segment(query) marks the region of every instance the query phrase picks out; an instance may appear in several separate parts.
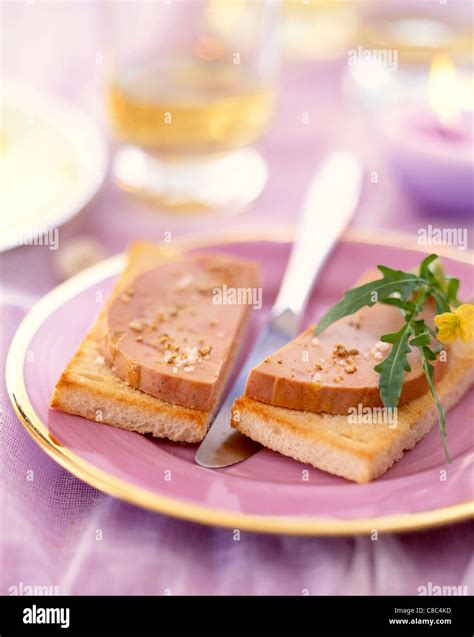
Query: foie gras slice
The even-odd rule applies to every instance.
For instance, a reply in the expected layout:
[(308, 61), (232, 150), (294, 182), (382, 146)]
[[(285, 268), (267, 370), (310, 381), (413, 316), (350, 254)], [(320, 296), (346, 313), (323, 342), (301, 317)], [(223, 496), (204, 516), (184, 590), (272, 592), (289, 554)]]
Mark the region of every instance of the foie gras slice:
[[(104, 356), (115, 374), (131, 386), (153, 396), (174, 404), (206, 411), (214, 407), (218, 398), (252, 309), (250, 292), (259, 284), (258, 268), (254, 263), (221, 255), (201, 254), (181, 257), (167, 262), (138, 276), (112, 303), (107, 311)], [(240, 294), (228, 295), (229, 300), (238, 300), (241, 304), (229, 304), (221, 301), (228, 300), (225, 294), (216, 294), (217, 290), (223, 291), (231, 289), (244, 291)]]
[[(380, 375), (372, 369), (388, 355), (392, 346), (379, 340), (381, 335), (397, 331), (402, 327), (403, 319), (397, 308), (377, 304), (344, 318), (333, 324), (317, 337), (313, 335), (314, 325), (302, 333), (298, 337), (251, 370), (248, 377), (245, 394), (252, 399), (277, 406), (318, 413), (347, 414), (350, 408), (383, 407), (378, 387)], [(408, 357), (411, 370), (405, 374), (399, 405), (419, 397), (429, 389), (423, 370), (418, 350), (414, 347)], [(446, 369), (446, 364), (437, 359), (434, 363), (434, 378), (438, 381)], [(428, 324), (433, 324), (434, 309), (427, 304), (422, 316)]]

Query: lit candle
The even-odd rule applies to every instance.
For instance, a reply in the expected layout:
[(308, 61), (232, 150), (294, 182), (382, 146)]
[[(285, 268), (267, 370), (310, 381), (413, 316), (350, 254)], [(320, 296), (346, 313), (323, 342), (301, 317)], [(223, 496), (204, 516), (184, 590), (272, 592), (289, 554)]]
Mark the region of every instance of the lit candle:
[(454, 139), (462, 140), (464, 135), (463, 131), (461, 109), (460, 111), (461, 98), (460, 83), (458, 82), (455, 65), (449, 57), (440, 53), (433, 60), (430, 73), (428, 85), (428, 102), (430, 107), (436, 118), (440, 134), (448, 137)]
[(457, 76), (455, 66), (446, 55), (437, 55), (433, 60), (429, 77), (426, 105), (410, 104), (398, 107), (381, 120), (382, 134), (386, 141), (387, 153), (393, 167), (402, 183), (424, 208), (433, 213), (456, 214), (472, 213), (474, 209), (474, 146), (472, 100), (472, 83), (462, 82)]

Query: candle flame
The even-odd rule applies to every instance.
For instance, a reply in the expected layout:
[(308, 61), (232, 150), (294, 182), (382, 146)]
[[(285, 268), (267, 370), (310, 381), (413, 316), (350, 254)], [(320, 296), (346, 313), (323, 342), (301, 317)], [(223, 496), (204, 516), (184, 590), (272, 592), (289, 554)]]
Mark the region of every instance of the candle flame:
[(204, 36), (198, 40), (193, 48), (193, 52), (200, 58), (205, 61), (214, 61), (223, 57), (228, 52), (223, 42), (219, 38), (212, 36)]
[(445, 54), (437, 54), (433, 59), (431, 66), (428, 85), (428, 97), (430, 106), (437, 116), (441, 124), (451, 126), (457, 122), (460, 116), (460, 89), (455, 66), (451, 58)]

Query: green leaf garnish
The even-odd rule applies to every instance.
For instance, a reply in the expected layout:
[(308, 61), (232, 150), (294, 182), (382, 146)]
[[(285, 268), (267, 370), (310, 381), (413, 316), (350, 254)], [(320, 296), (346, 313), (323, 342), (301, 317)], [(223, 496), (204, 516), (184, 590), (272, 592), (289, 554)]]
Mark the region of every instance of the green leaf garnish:
[(457, 296), (459, 289), (460, 284), (459, 280), (455, 278), (447, 277), (446, 295), (450, 304), (456, 307), (461, 304)]
[(442, 444), (447, 460), (451, 462), (446, 442), (445, 412), (437, 394), (434, 381), (434, 368), (432, 363), (443, 348), (442, 344), (436, 340), (436, 331), (425, 323), (419, 315), (428, 299), (433, 299), (437, 313), (450, 312), (452, 306), (457, 307), (460, 303), (457, 295), (460, 283), (458, 279), (446, 276), (444, 269), (436, 254), (431, 254), (422, 261), (416, 273), (397, 270), (381, 265), (377, 266), (383, 278), (362, 285), (346, 292), (342, 300), (334, 305), (318, 322), (315, 329), (315, 335), (319, 334), (332, 324), (342, 318), (353, 314), (364, 307), (370, 307), (377, 303), (389, 305), (399, 309), (404, 319), (404, 324), (398, 332), (381, 335), (380, 340), (392, 345), (390, 352), (383, 361), (373, 368), (379, 375), (379, 389), (382, 402), (386, 408), (395, 408), (399, 403), (405, 373), (410, 371), (408, 356), (414, 346), (419, 350), (424, 373), (438, 413), (440, 435)]
[(437, 357), (437, 355), (442, 348), (442, 344), (437, 343), (437, 347), (432, 347), (432, 330), (427, 327), (422, 320), (414, 321), (414, 329), (416, 336), (411, 340), (410, 344), (417, 347), (420, 353), (423, 368), (428, 384), (430, 392), (433, 396), (438, 414), (440, 437), (447, 461), (451, 463), (451, 458), (446, 444), (445, 411), (440, 401), (435, 388), (434, 381), (434, 369), (432, 363)]
[(380, 279), (366, 283), (358, 287), (345, 292), (343, 299), (335, 305), (321, 318), (316, 327), (315, 334), (318, 335), (330, 325), (344, 317), (352, 314), (365, 306), (369, 307), (395, 293), (399, 293), (401, 296), (405, 297), (425, 280), (413, 274), (391, 269), (384, 266), (377, 266), (384, 276)]
[(404, 373), (411, 371), (407, 356), (411, 349), (407, 343), (411, 333), (410, 326), (407, 322), (398, 332), (382, 336), (380, 340), (392, 344), (392, 349), (386, 358), (379, 364), (374, 367), (374, 370), (380, 374), (379, 387), (380, 394), (385, 407), (395, 408), (398, 404), (402, 388)]
[(422, 358), (423, 369), (428, 382), (429, 388), (435, 402), (438, 414), (440, 436), (443, 448), (447, 461), (451, 464), (451, 457), (448, 449), (446, 440), (445, 411), (440, 401), (435, 388), (434, 379), (434, 368), (430, 361), (436, 359), (436, 355), (431, 351), (429, 347), (426, 346), (422, 347), (418, 347)]
[[(419, 272), (420, 276), (426, 279), (431, 275), (434, 277), (435, 276), (434, 272), (436, 271), (436, 267), (435, 262), (439, 264), (440, 262), (435, 260), (439, 257), (435, 254), (431, 254), (424, 258), (421, 263), (419, 268)], [(444, 276), (444, 271), (440, 272), (440, 276)]]

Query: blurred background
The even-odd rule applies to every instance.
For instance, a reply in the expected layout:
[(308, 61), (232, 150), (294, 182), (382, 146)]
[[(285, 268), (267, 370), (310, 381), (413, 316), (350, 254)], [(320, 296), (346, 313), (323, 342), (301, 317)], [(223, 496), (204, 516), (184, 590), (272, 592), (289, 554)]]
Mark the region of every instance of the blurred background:
[[(162, 241), (166, 232), (176, 236), (258, 224), (294, 223), (314, 169), (333, 148), (350, 148), (362, 159), (366, 174), (363, 198), (352, 225), (374, 232), (410, 232), (415, 238), (419, 227), (471, 227), (473, 207), (473, 4), (468, 0), (369, 1), (317, 0), (163, 0), (151, 2), (42, 2), (32, 0), (1, 4), (1, 68), (0, 185), (2, 216), (1, 264), (7, 288), (23, 277), (23, 288), (36, 296), (90, 262), (121, 250), (136, 236)], [(59, 250), (30, 253), (25, 238), (34, 228), (59, 227)]]
[[(0, 339), (5, 353), (25, 313), (43, 294), (80, 269), (126, 248), (135, 237), (168, 242), (183, 236), (262, 227), (270, 240), (275, 226), (295, 223), (314, 172), (333, 149), (351, 149), (364, 165), (364, 189), (349, 232), (380, 241), (416, 246), (419, 230), (455, 229), (450, 238), (471, 241), (474, 197), (473, 108), (473, 0), (216, 0), (78, 1), (0, 0)], [(18, 423), (4, 391), (0, 393), (0, 418), (5, 441), (5, 520), (2, 544), (7, 579), (15, 573), (27, 584), (61, 583), (61, 590), (86, 592), (106, 584), (109, 592), (156, 593), (169, 578), (178, 591), (205, 593), (288, 591), (299, 594), (302, 582), (311, 582), (310, 593), (412, 594), (414, 582), (467, 584), (472, 577), (472, 526), (467, 523), (431, 531), (374, 538), (298, 538), (242, 534), (242, 542), (230, 541), (230, 530), (219, 530), (155, 515), (104, 495), (79, 481), (45, 456)], [(314, 214), (328, 219), (332, 210), (314, 210)], [(103, 530), (106, 541), (97, 543), (96, 529)], [(124, 563), (135, 564), (124, 577)], [(102, 578), (90, 578), (90, 567)], [(46, 245), (29, 245), (41, 238)]]

